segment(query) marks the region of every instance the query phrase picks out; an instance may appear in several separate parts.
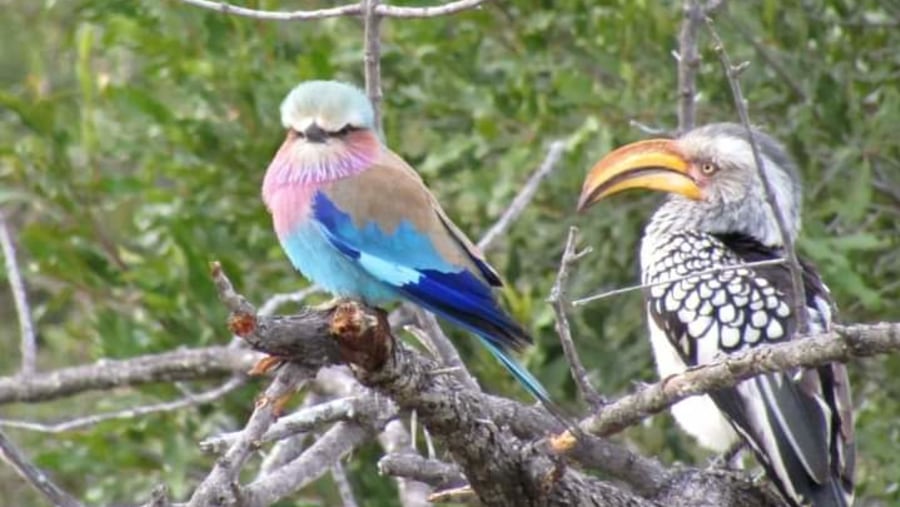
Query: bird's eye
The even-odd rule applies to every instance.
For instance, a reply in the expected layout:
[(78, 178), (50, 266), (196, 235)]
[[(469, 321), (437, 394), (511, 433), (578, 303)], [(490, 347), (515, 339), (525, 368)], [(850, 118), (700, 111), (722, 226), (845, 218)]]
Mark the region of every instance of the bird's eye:
[(707, 176), (711, 175), (715, 173), (719, 170), (719, 167), (715, 164), (711, 162), (705, 162), (700, 164), (700, 169), (701, 173)]
[(305, 138), (305, 133), (302, 131), (294, 129), (292, 129), (293, 134), (297, 137), (303, 139), (301, 138)]
[(356, 128), (350, 124), (345, 124), (342, 128), (335, 132), (335, 135), (342, 137), (347, 135), (353, 131), (357, 129)]

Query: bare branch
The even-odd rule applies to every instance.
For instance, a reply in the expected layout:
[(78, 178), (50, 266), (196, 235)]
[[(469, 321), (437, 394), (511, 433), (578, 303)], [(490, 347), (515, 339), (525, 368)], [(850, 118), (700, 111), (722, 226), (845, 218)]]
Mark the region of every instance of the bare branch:
[[(690, 396), (707, 393), (712, 390), (730, 387), (750, 377), (764, 373), (788, 370), (799, 367), (811, 368), (834, 362), (846, 362), (856, 357), (865, 357), (900, 350), (900, 323), (882, 323), (868, 325), (836, 326), (829, 332), (770, 346), (761, 346), (719, 361), (692, 368), (681, 374), (671, 376), (607, 405), (597, 414), (583, 421), (580, 425), (583, 430), (598, 436), (606, 436), (617, 432), (669, 407), (673, 404)], [(558, 439), (561, 448), (566, 448), (565, 439)]]
[(453, 369), (453, 374), (471, 388), (478, 389), (478, 383), (469, 371), (465, 364), (461, 359), (457, 350), (453, 344), (443, 331), (440, 326), (435, 316), (431, 313), (415, 305), (413, 311), (417, 318), (419, 325), (424, 332), (422, 339), (426, 340), (434, 348), (445, 367)]
[(364, 51), (365, 85), (367, 95), (373, 107), (375, 115), (374, 122), (376, 132), (383, 135), (383, 122), (381, 78), (380, 61), (381, 54), (380, 45), (380, 36), (382, 16), (376, 12), (381, 0), (361, 0), (361, 5), (364, 10), (364, 36), (365, 44)]
[(353, 494), (352, 486), (347, 476), (344, 468), (338, 460), (331, 468), (331, 475), (336, 485), (344, 507), (359, 507)]
[(490, 0), (458, 0), (441, 5), (422, 7), (405, 7), (385, 5), (380, 6), (376, 12), (382, 16), (396, 18), (427, 18), (444, 16), (475, 8), (480, 8), (481, 4), (488, 2)]
[(756, 143), (750, 121), (746, 100), (743, 95), (738, 75), (744, 67), (738, 66), (733, 66), (711, 18), (707, 17), (706, 21), (708, 29), (715, 43), (715, 50), (719, 57), (731, 89), (738, 115), (747, 135), (747, 139), (752, 151), (758, 175), (762, 182), (766, 201), (776, 220), (790, 271), (792, 286), (794, 311), (797, 321), (797, 334), (805, 334), (809, 330), (806, 304), (807, 300), (802, 277), (802, 271), (795, 251), (794, 240), (786, 227), (785, 212), (780, 207), (775, 199), (775, 193), (764, 168), (764, 160)]
[(694, 128), (695, 118), (696, 75), (700, 62), (697, 44), (697, 39), (699, 28), (704, 16), (703, 9), (697, 0), (683, 0), (683, 17), (679, 37), (679, 49), (677, 61), (677, 70), (679, 98), (678, 117), (678, 133), (682, 134)]
[(315, 285), (311, 285), (295, 292), (276, 294), (268, 298), (260, 307), (257, 313), (260, 315), (267, 316), (271, 315), (282, 306), (288, 303), (300, 303), (306, 300), (310, 296), (323, 290)]
[(0, 419), (0, 426), (23, 429), (47, 433), (59, 433), (93, 426), (102, 422), (115, 419), (132, 419), (149, 414), (173, 411), (192, 406), (209, 403), (221, 397), (246, 383), (246, 376), (234, 376), (225, 383), (213, 389), (201, 393), (191, 394), (173, 401), (131, 408), (118, 411), (90, 415), (52, 424)]
[(275, 420), (279, 407), (285, 398), (294, 392), (298, 384), (311, 376), (311, 371), (289, 362), (280, 370), (271, 384), (257, 403), (255, 409), (240, 436), (229, 449), (224, 456), (217, 460), (215, 465), (209, 474), (197, 488), (187, 505), (197, 507), (227, 503), (236, 503), (234, 485), (238, 479), (238, 475), (244, 463), (255, 449), (254, 443), (262, 436)]
[[(801, 84), (779, 59), (767, 49), (763, 42), (756, 38), (747, 27), (733, 16), (729, 16), (731, 24), (753, 47), (762, 60), (766, 62), (797, 97), (805, 102), (809, 101), (808, 95)], [(818, 114), (814, 108), (814, 114)], [(799, 71), (796, 67), (794, 70)]]
[[(397, 418), (389, 422), (378, 437), (379, 442), (387, 455), (418, 456), (413, 446), (414, 434), (406, 429), (402, 421)], [(430, 504), (427, 499), (430, 492), (429, 486), (422, 482), (403, 477), (396, 477), (400, 504), (404, 507), (428, 507)], [(381, 467), (379, 460), (379, 471), (383, 474)]]
[[(297, 433), (276, 442), (263, 456), (256, 474), (257, 479), (269, 473), (297, 458), (304, 451), (308, 439), (313, 436), (311, 431), (304, 433)], [(312, 388), (304, 397), (297, 412), (307, 409), (320, 404), (328, 400)], [(214, 450), (218, 455), (227, 449), (227, 444), (223, 443), (221, 449)]]
[(389, 453), (381, 458), (378, 463), (379, 473), (386, 475), (407, 478), (436, 487), (445, 487), (450, 484), (457, 484), (464, 483), (465, 479), (459, 467), (455, 464), (426, 458), (414, 453)]
[(246, 8), (223, 2), (204, 0), (180, 0), (183, 2), (194, 6), (216, 11), (228, 15), (233, 15), (261, 20), (282, 21), (299, 21), (316, 20), (334, 17), (347, 16), (353, 16), (362, 14), (362, 10), (359, 4), (308, 11), (309, 10), (286, 11), (269, 11)]
[(656, 286), (673, 284), (678, 282), (721, 272), (752, 268), (761, 266), (782, 264), (787, 260), (779, 258), (726, 266), (721, 266), (676, 278), (658, 282), (640, 284), (614, 289), (582, 298), (574, 301), (572, 305), (576, 307), (595, 301), (637, 290), (649, 288)]
[(7, 278), (12, 294), (20, 327), (21, 339), (20, 343), (21, 359), (21, 375), (26, 376), (34, 375), (36, 368), (36, 353), (37, 349), (35, 332), (23, 279), (17, 260), (15, 246), (7, 225), (4, 213), (0, 209), (0, 244), (5, 260), (5, 266)]
[(496, 240), (505, 233), (510, 226), (521, 214), (533, 199), (540, 184), (555, 168), (565, 149), (565, 142), (557, 140), (550, 144), (544, 159), (538, 169), (533, 173), (502, 215), (481, 238), (477, 245), (481, 250), (486, 251), (494, 244)]
[(17, 376), (0, 378), (0, 404), (15, 402), (39, 402), (72, 395), (91, 390), (101, 390), (159, 382), (213, 378), (232, 373), (245, 371), (263, 356), (250, 350), (216, 346), (203, 348), (179, 350), (157, 354), (152, 354), (124, 360), (102, 359), (92, 364), (65, 368), (24, 378)]
[(40, 492), (52, 505), (60, 507), (81, 507), (83, 504), (58, 487), (45, 473), (30, 462), (6, 436), (3, 432), (0, 432), (0, 457), (30, 484)]
[[(246, 8), (227, 3), (207, 0), (180, 0), (185, 3), (225, 14), (246, 17), (260, 20), (283, 21), (305, 21), (344, 16), (358, 16), (364, 14), (364, 8), (359, 4), (355, 4), (310, 11), (305, 10), (289, 11), (269, 11)], [(382, 17), (405, 18), (427, 18), (444, 16), (478, 7), (487, 0), (459, 0), (442, 5), (423, 7), (405, 7), (385, 5), (378, 6), (375, 13)]]
[(590, 248), (580, 252), (576, 252), (578, 231), (577, 227), (570, 227), (567, 240), (557, 276), (549, 297), (548, 302), (552, 305), (556, 318), (556, 328), (564, 353), (569, 364), (572, 376), (583, 398), (591, 408), (596, 408), (604, 404), (604, 399), (596, 389), (590, 383), (588, 374), (580, 360), (571, 335), (570, 327), (566, 313), (570, 305), (565, 290), (570, 270), (578, 259), (589, 253)]
[[(319, 341), (338, 343), (338, 355), (350, 363), (356, 379), (388, 396), (403, 410), (416, 412), (440, 445), (461, 468), (482, 501), (498, 505), (587, 505), (591, 502), (609, 505), (648, 505), (643, 499), (562, 465), (535, 437), (561, 429), (560, 423), (542, 409), (526, 406), (468, 389), (454, 376), (432, 374), (439, 364), (393, 339), (384, 313), (351, 302), (344, 302), (333, 309), (310, 312), (288, 318), (258, 317), (252, 340), (267, 353), (267, 337), (275, 337), (275, 348), (300, 356), (307, 350), (320, 350)], [(670, 504), (682, 493), (671, 485), (683, 488), (692, 483), (704, 485), (692, 490), (692, 495), (708, 493), (711, 498), (756, 498), (748, 501), (709, 503), (705, 505), (770, 505), (758, 499), (763, 493), (740, 474), (719, 480), (695, 470), (667, 472), (652, 460), (635, 455), (615, 444), (595, 437), (584, 437), (593, 439), (589, 458), (612, 476), (640, 482), (642, 488), (652, 489)], [(313, 466), (304, 454), (294, 462), (305, 480), (314, 472), (324, 474), (327, 468)], [(259, 478), (255, 484), (286, 472), (289, 464)], [(329, 331), (319, 335), (311, 334), (310, 330), (320, 330), (322, 319), (330, 320)], [(280, 496), (291, 488), (279, 479), (276, 488)], [(332, 357), (319, 357), (319, 365), (331, 364)], [(289, 347), (284, 336), (294, 336), (294, 341)], [(242, 301), (239, 296), (233, 294), (229, 301)], [(288, 332), (285, 328), (306, 327)], [(694, 473), (695, 479), (684, 479)]]
[(351, 452), (371, 436), (371, 430), (363, 425), (351, 422), (339, 422), (320, 437), (300, 457), (267, 475), (256, 480), (243, 489), (240, 505), (247, 507), (261, 507), (270, 505), (280, 499), (300, 489), (323, 475), (331, 469), (332, 465)]
[[(290, 436), (315, 430), (327, 424), (342, 420), (348, 420), (374, 414), (375, 408), (374, 400), (355, 397), (344, 397), (308, 407), (282, 417), (276, 422), (262, 435), (253, 442), (254, 447), (258, 448), (265, 443), (280, 440)], [(199, 446), (204, 452), (218, 453), (222, 452), (235, 443), (242, 435), (242, 431), (219, 435), (208, 438), (200, 442)]]
[(677, 135), (677, 132), (672, 132), (666, 128), (656, 127), (651, 126), (639, 121), (635, 119), (629, 119), (629, 126), (633, 127), (646, 134), (658, 136), (672, 136)]

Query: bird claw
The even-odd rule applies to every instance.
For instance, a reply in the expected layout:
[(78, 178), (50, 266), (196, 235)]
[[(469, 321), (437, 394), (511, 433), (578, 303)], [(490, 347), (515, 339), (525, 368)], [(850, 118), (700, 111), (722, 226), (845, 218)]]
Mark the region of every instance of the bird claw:
[(311, 306), (311, 309), (320, 312), (330, 312), (338, 307), (347, 300), (343, 298), (335, 298), (317, 305)]
[(276, 356), (269, 355), (257, 361), (247, 373), (251, 376), (259, 376), (264, 375), (277, 368), (284, 363), (284, 359)]

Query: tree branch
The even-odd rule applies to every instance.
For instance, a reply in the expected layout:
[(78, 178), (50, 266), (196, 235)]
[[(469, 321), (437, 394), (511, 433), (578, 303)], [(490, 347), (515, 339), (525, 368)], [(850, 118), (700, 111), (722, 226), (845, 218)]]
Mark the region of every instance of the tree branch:
[(379, 472), (384, 475), (408, 478), (439, 488), (443, 488), (449, 485), (465, 483), (465, 478), (457, 465), (437, 460), (427, 459), (415, 453), (389, 453), (381, 458), (378, 463)]
[(265, 507), (300, 489), (328, 472), (332, 465), (351, 452), (371, 436), (371, 428), (352, 422), (339, 422), (320, 437), (298, 458), (269, 474), (254, 481), (243, 490), (241, 506), (246, 507)]
[[(494, 420), (495, 399), (468, 388), (453, 375), (436, 375), (432, 372), (441, 365), (393, 340), (384, 312), (369, 310), (356, 303), (346, 302), (324, 312), (305, 311), (291, 318), (249, 317), (241, 313), (232, 316), (232, 325), (250, 322), (241, 335), (259, 349), (285, 357), (305, 358), (305, 365), (311, 367), (314, 359), (320, 366), (334, 362), (335, 356), (310, 356), (305, 352), (327, 349), (318, 341), (337, 344), (337, 357), (351, 364), (357, 380), (386, 394), (404, 410), (414, 410), (433, 435), (463, 468), (476, 491), (485, 502), (496, 505), (588, 505), (590, 501), (607, 505), (645, 504), (637, 497), (565, 467), (542, 447), (520, 439), (507, 427), (499, 427), (490, 421)], [(214, 270), (218, 288), (225, 291), (222, 298), (232, 310), (246, 311), (246, 301), (234, 293), (221, 270)], [(262, 488), (259, 481), (243, 489), (242, 499), (252, 505), (274, 498), (271, 488)], [(328, 331), (317, 336), (310, 331), (320, 330), (322, 319), (330, 319)], [(288, 473), (290, 463), (269, 475), (274, 482), (277, 474)], [(228, 483), (220, 482), (216, 489), (221, 495)], [(268, 349), (269, 336), (274, 338), (272, 351)]]
[(33, 465), (27, 459), (6, 436), (3, 432), (0, 432), (0, 457), (30, 484), (38, 490), (52, 505), (60, 507), (81, 507), (82, 503), (71, 496), (56, 485), (44, 472)]
[(364, 11), (364, 38), (365, 42), (364, 51), (365, 85), (367, 95), (373, 107), (375, 115), (374, 122), (376, 132), (383, 136), (383, 114), (381, 106), (382, 98), (380, 60), (381, 55), (380, 44), (380, 37), (382, 16), (376, 12), (381, 0), (361, 0), (360, 4)]
[[(280, 440), (299, 433), (303, 433), (315, 430), (327, 424), (342, 421), (357, 420), (361, 418), (371, 417), (376, 411), (375, 401), (371, 398), (353, 397), (344, 397), (308, 407), (281, 418), (276, 422), (262, 435), (255, 440), (253, 444), (257, 448), (265, 443)], [(243, 432), (234, 432), (215, 436), (201, 441), (199, 445), (204, 452), (220, 453), (236, 442)]]
[(781, 264), (787, 261), (784, 259), (778, 258), (733, 265), (719, 266), (698, 272), (683, 276), (656, 282), (638, 284), (619, 288), (595, 294), (573, 301), (572, 305), (576, 307), (592, 302), (634, 291), (664, 285), (670, 285), (678, 282), (716, 273), (756, 267)]
[(784, 212), (775, 200), (775, 192), (764, 168), (764, 161), (754, 137), (748, 113), (747, 102), (743, 95), (738, 75), (747, 65), (733, 66), (711, 18), (707, 17), (706, 21), (708, 29), (715, 43), (714, 48), (718, 55), (731, 89), (738, 115), (747, 135), (747, 139), (753, 155), (758, 175), (762, 182), (766, 201), (777, 223), (791, 276), (792, 291), (794, 295), (793, 304), (794, 315), (797, 319), (797, 334), (804, 334), (809, 332), (806, 293), (802, 278), (802, 271), (796, 253), (793, 239), (787, 228)]
[[(900, 323), (881, 323), (865, 325), (836, 326), (829, 332), (771, 346), (761, 346), (716, 362), (692, 368), (683, 373), (671, 376), (603, 407), (599, 413), (583, 421), (580, 425), (583, 430), (598, 436), (607, 436), (620, 431), (690, 396), (703, 394), (716, 389), (731, 387), (746, 379), (759, 374), (787, 370), (799, 367), (811, 368), (834, 362), (845, 362), (857, 357), (866, 357), (900, 350)], [(575, 443), (569, 433), (555, 439), (554, 447), (560, 450), (568, 449)]]
[(153, 413), (168, 412), (181, 409), (186, 407), (209, 403), (221, 397), (246, 383), (246, 376), (234, 376), (222, 385), (202, 393), (190, 394), (173, 401), (130, 408), (118, 411), (96, 414), (76, 418), (53, 424), (39, 423), (27, 421), (7, 420), (0, 419), (0, 426), (23, 429), (47, 433), (59, 433), (93, 426), (102, 422), (115, 419), (132, 419)]
[(581, 362), (573, 341), (569, 323), (566, 312), (571, 306), (565, 292), (569, 271), (578, 260), (591, 252), (590, 248), (576, 253), (578, 231), (577, 227), (570, 227), (567, 240), (557, 276), (548, 300), (553, 308), (556, 318), (556, 329), (566, 358), (570, 366), (572, 376), (583, 398), (592, 409), (596, 409), (604, 403), (604, 399), (596, 389), (590, 383), (588, 374)]
[(7, 225), (5, 215), (0, 209), (0, 244), (5, 260), (5, 266), (8, 283), (9, 283), (15, 306), (21, 333), (20, 347), (21, 355), (21, 375), (26, 377), (34, 374), (36, 369), (36, 356), (37, 352), (36, 338), (25, 286), (17, 260), (15, 246)]
[(556, 167), (566, 147), (565, 142), (557, 140), (551, 143), (541, 164), (528, 179), (525, 184), (501, 216), (482, 237), (477, 244), (482, 251), (486, 251), (495, 243), (496, 239), (503, 235), (509, 227), (521, 214), (533, 199), (541, 183)]
[(331, 474), (342, 500), (343, 507), (358, 507), (358, 504), (354, 496), (352, 486), (348, 478), (345, 470), (340, 461), (336, 461), (331, 469)]
[(683, 0), (683, 17), (679, 37), (679, 50), (677, 55), (677, 71), (679, 99), (677, 134), (684, 134), (695, 127), (695, 119), (696, 75), (700, 62), (697, 44), (698, 31), (704, 17), (703, 9), (698, 0)]
[(28, 377), (13, 376), (0, 378), (0, 404), (15, 402), (40, 402), (72, 395), (91, 390), (101, 390), (159, 382), (213, 378), (237, 372), (245, 372), (262, 356), (250, 350), (218, 346), (193, 349), (185, 349), (122, 360), (102, 359), (92, 364), (61, 369)]
[(255, 449), (255, 443), (274, 422), (283, 400), (294, 392), (298, 384), (311, 377), (311, 370), (290, 362), (280, 370), (261, 398), (257, 401), (255, 409), (242, 432), (223, 457), (219, 458), (211, 471), (195, 491), (187, 505), (193, 507), (201, 507), (238, 504), (243, 501), (235, 497), (239, 492), (235, 486), (239, 473), (244, 463)]
[[(378, 437), (379, 442), (387, 455), (400, 456), (419, 456), (414, 447), (414, 441), (415, 435), (411, 435), (412, 431), (407, 431), (400, 419), (394, 419), (389, 422)], [(400, 476), (396, 476), (399, 500), (403, 507), (429, 507), (428, 497), (430, 489), (426, 483)], [(378, 468), (380, 473), (384, 474), (379, 460)]]
[[(229, 15), (233, 15), (261, 20), (282, 21), (304, 21), (346, 16), (358, 16), (364, 14), (364, 8), (359, 4), (348, 5), (310, 11), (306, 10), (286, 11), (270, 11), (245, 8), (227, 3), (207, 0), (180, 0), (185, 3)], [(397, 18), (427, 18), (444, 16), (478, 7), (487, 0), (459, 0), (442, 5), (422, 7), (405, 7), (385, 5), (380, 5), (375, 11), (379, 16)]]

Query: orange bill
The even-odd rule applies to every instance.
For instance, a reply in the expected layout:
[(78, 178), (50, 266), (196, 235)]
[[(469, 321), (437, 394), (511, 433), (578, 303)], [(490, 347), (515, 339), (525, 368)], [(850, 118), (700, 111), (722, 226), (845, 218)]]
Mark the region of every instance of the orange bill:
[(688, 172), (690, 165), (673, 140), (663, 139), (652, 139), (626, 145), (611, 152), (593, 166), (584, 182), (577, 209), (581, 212), (603, 198), (629, 189), (640, 188), (677, 193), (695, 200), (701, 199), (701, 190)]

